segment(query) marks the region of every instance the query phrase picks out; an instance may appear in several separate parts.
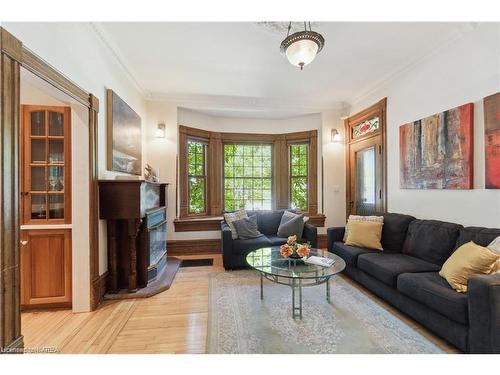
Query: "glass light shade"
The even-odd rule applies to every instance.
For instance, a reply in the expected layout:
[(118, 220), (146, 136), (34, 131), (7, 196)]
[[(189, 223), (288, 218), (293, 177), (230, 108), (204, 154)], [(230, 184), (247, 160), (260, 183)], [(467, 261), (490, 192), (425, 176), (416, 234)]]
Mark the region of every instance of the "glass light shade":
[(340, 142), (341, 140), (341, 136), (337, 129), (332, 129), (331, 132), (331, 142)]
[(155, 133), (155, 137), (158, 138), (165, 138), (165, 124), (158, 124), (158, 126)]
[(286, 55), (290, 63), (295, 66), (302, 68), (306, 65), (313, 61), (317, 53), (319, 48), (317, 43), (311, 40), (304, 39), (293, 43), (286, 49)]

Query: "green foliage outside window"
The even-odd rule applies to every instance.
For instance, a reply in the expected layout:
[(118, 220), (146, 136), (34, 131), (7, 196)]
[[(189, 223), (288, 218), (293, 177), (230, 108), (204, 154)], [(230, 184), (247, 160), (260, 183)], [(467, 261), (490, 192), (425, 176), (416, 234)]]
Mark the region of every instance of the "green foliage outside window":
[(206, 145), (200, 142), (189, 140), (188, 143), (188, 153), (187, 157), (188, 161), (188, 180), (189, 202), (189, 213), (202, 213), (206, 211), (205, 198), (206, 184), (205, 163)]
[(224, 211), (233, 211), (238, 209), (257, 210), (268, 209), (272, 208), (272, 145), (246, 144), (224, 144)]
[(308, 208), (308, 144), (292, 144), (290, 147), (290, 186), (291, 208), (306, 212)]

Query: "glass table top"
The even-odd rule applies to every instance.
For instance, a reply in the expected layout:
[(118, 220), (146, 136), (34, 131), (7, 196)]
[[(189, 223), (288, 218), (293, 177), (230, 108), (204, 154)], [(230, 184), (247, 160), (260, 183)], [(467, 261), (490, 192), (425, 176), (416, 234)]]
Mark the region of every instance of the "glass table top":
[(314, 279), (326, 277), (330, 277), (342, 271), (345, 267), (345, 263), (343, 259), (334, 254), (330, 253), (326, 250), (311, 249), (310, 256), (327, 257), (335, 261), (331, 266), (327, 267), (305, 263), (302, 259), (297, 259), (285, 258), (281, 255), (279, 246), (263, 248), (253, 251), (247, 255), (246, 260), (251, 267), (263, 273), (274, 276), (301, 279)]

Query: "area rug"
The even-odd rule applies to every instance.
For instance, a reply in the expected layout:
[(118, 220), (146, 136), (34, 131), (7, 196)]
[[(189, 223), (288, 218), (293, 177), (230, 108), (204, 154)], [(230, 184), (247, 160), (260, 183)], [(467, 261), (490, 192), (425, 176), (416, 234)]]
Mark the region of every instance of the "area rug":
[(293, 319), (291, 315), (291, 288), (264, 280), (264, 300), (260, 300), (260, 280), (256, 271), (242, 270), (243, 271), (224, 272), (211, 274), (209, 284), (209, 308), (207, 346), (208, 353), (384, 353), (444, 353), (443, 350), (339, 276), (331, 279), (331, 303), (326, 302), (325, 285), (303, 288), (303, 320)]

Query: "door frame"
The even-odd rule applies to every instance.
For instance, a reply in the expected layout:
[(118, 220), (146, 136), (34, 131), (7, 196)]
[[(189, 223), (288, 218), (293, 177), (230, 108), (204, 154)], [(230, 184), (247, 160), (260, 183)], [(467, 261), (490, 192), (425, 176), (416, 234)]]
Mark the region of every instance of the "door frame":
[[(345, 132), (346, 156), (345, 160), (346, 168), (346, 219), (349, 217), (355, 197), (351, 196), (353, 171), (351, 167), (351, 151), (362, 142), (376, 138), (380, 138), (378, 157), (381, 166), (380, 171), (380, 177), (377, 183), (379, 194), (377, 205), (380, 212), (386, 212), (387, 208), (387, 152), (386, 129), (386, 112), (387, 98), (380, 99), (380, 101), (358, 113), (351, 116), (344, 120)], [(353, 137), (353, 127), (376, 116), (379, 116), (379, 128), (378, 130), (356, 138)]]
[(99, 275), (98, 232), (98, 188), (97, 141), (99, 101), (95, 95), (84, 90), (26, 47), (22, 42), (0, 26), (0, 161), (2, 169), (0, 192), (0, 348), (13, 351), (21, 351), (24, 345), (21, 330), (20, 289), (20, 194), (21, 190), (20, 179), (20, 68), (24, 68), (84, 105), (89, 111), (89, 186), (90, 212), (89, 216), (90, 264), (90, 302), (91, 310), (95, 309), (100, 301), (103, 281)]

